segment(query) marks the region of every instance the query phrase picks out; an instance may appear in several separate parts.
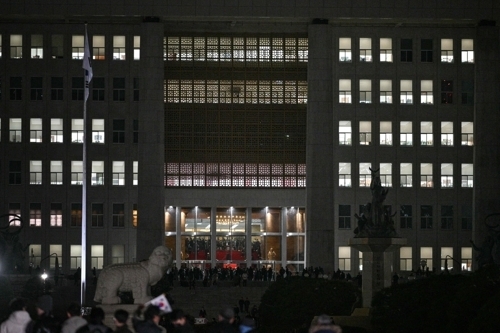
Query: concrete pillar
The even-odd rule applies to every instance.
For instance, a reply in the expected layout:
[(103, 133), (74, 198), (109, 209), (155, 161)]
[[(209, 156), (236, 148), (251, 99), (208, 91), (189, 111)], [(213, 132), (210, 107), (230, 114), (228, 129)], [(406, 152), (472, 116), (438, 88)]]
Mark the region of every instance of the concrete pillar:
[(306, 144), (307, 182), (306, 207), (307, 215), (306, 266), (322, 266), (326, 272), (333, 272), (335, 258), (334, 254), (335, 244), (333, 244), (334, 237), (333, 188), (334, 180), (332, 159), (333, 151), (333, 118), (332, 101), (333, 95), (332, 90), (331, 27), (327, 24), (313, 24), (309, 26), (308, 89), (307, 122), (307, 140)]
[(137, 260), (147, 259), (155, 247), (164, 244), (164, 215), (165, 197), (164, 178), (164, 114), (163, 89), (164, 72), (163, 53), (163, 23), (143, 22), (141, 28), (141, 37), (140, 84), (140, 104), (138, 116), (139, 124), (138, 162), (139, 172), (138, 207), (137, 248)]

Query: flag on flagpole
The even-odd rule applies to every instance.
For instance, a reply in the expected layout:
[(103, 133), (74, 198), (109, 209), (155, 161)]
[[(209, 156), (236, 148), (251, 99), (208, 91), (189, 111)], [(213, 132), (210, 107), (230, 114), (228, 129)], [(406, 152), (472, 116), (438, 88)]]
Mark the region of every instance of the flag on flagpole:
[(84, 97), (84, 101), (86, 102), (88, 98), (89, 94), (89, 88), (90, 80), (91, 82), (93, 76), (93, 72), (90, 59), (91, 59), (90, 49), (89, 46), (87, 32), (87, 28), (85, 24), (84, 48), (83, 65), (84, 66), (82, 66), (85, 71), (85, 78)]

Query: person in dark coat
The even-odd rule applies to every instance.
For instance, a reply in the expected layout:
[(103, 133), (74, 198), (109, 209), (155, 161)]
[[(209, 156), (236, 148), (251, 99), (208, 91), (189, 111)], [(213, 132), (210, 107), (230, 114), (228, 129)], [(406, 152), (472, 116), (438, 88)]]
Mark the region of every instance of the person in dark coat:
[(134, 330), (138, 333), (164, 333), (167, 331), (159, 325), (161, 318), (161, 312), (159, 306), (149, 305), (147, 309), (145, 310), (143, 315), (143, 319), (141, 319), (141, 313), (143, 306), (139, 306), (133, 318), (133, 322)]
[(128, 317), (129, 319), (129, 314), (126, 310), (122, 309), (119, 309), (114, 312), (114, 316), (113, 318), (116, 328), (117, 329), (113, 332), (124, 333), (132, 333), (132, 331), (128, 328), (127, 323)]
[(170, 315), (170, 320), (174, 327), (174, 333), (195, 333), (195, 331), (184, 312), (180, 309), (174, 309)]
[(309, 330), (309, 333), (342, 333), (342, 330), (340, 326), (334, 324), (334, 323), (331, 317), (323, 314), (317, 317), (316, 321), (315, 323), (314, 321)]
[(225, 307), (219, 312), (218, 317), (218, 321), (209, 328), (208, 333), (238, 333), (238, 329), (234, 326), (235, 318), (234, 310), (229, 307)]

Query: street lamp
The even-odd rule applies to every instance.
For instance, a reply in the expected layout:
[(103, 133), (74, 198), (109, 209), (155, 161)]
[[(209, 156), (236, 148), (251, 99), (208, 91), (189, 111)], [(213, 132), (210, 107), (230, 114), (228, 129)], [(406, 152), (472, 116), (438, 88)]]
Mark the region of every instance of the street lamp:
[(45, 295), (46, 289), (46, 280), (48, 276), (48, 275), (45, 270), (44, 268), (43, 275), (42, 273), (41, 277), (43, 280), (43, 292)]

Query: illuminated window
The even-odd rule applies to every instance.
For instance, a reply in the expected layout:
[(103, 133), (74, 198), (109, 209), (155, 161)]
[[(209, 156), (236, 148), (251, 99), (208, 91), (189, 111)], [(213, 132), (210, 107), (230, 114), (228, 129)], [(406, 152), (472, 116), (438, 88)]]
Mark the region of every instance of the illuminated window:
[(100, 36), (96, 35), (92, 37), (92, 59), (95, 60), (105, 60), (105, 36)]
[(30, 185), (42, 185), (42, 161), (38, 160), (31, 160), (30, 163)]
[(372, 42), (371, 38), (359, 38), (359, 46), (360, 50), (359, 51), (360, 53), (359, 58), (361, 62), (372, 62)]
[(421, 96), (420, 103), (430, 105), (434, 104), (433, 95), (433, 81), (431, 80), (421, 80)]
[(421, 145), (424, 146), (433, 146), (433, 122), (423, 121), (420, 124), (420, 129)]
[(104, 144), (105, 142), (105, 120), (103, 119), (92, 119), (92, 141), (93, 143), (97, 143)]
[(339, 61), (344, 62), (351, 62), (352, 60), (351, 42), (351, 38), (339, 38)]
[(140, 60), (140, 36), (133, 36), (133, 59), (136, 60)]
[(392, 95), (392, 80), (380, 80), (380, 103), (383, 104), (392, 104), (393, 100)]
[(421, 247), (420, 250), (420, 265), (424, 271), (425, 270), (428, 269), (427, 268), (432, 271), (433, 267), (433, 251), (432, 247)]
[(351, 121), (339, 121), (339, 145), (352, 145), (352, 134)]
[(472, 247), (461, 247), (461, 270), (464, 271), (471, 271), (472, 269), (472, 259), (473, 261), (472, 252)]
[(421, 187), (432, 188), (433, 186), (433, 169), (432, 171), (433, 166), (432, 163), (421, 163), (420, 166), (420, 185)]
[(453, 164), (451, 163), (442, 163), (441, 166), (441, 187), (444, 188), (453, 188)]
[[(9, 209), (8, 213), (11, 215), (17, 215), (17, 217), (15, 220), (11, 221), (8, 222), (10, 222), (9, 226), (21, 226), (21, 204), (19, 203), (9, 203), (8, 208)], [(13, 219), (14, 218), (13, 216), (9, 216), (9, 219)]]
[(461, 122), (461, 145), (464, 146), (473, 146), (474, 142), (473, 126), (473, 122)]
[(412, 82), (412, 80), (400, 80), (400, 103), (403, 104), (413, 104)]
[(81, 267), (81, 263), (82, 247), (81, 245), (70, 245), (70, 269), (75, 270)]
[[(82, 60), (84, 55), (84, 36), (82, 35), (73, 35), (72, 38), (72, 59), (77, 60)], [(82, 82), (83, 82), (83, 78), (80, 78)]]
[(111, 264), (117, 264), (124, 263), (125, 259), (124, 249), (124, 245), (112, 245), (112, 249), (111, 253), (112, 257), (112, 261)]
[(112, 166), (112, 185), (117, 186), (124, 186), (125, 184), (125, 162), (123, 161), (113, 161)]
[(30, 212), (29, 223), (30, 227), (41, 227), (42, 225), (42, 204), (40, 203), (30, 203)]
[(82, 185), (83, 179), (83, 165), (82, 161), (71, 161), (71, 185)]
[(461, 59), (462, 63), (474, 63), (474, 46), (473, 39), (462, 39), (461, 42)]
[(442, 121), (444, 122), (441, 122), (441, 145), (444, 146), (453, 146), (454, 144), (453, 129), (453, 122), (446, 121)]
[(71, 119), (71, 125), (72, 123), (71, 132), (71, 142), (76, 143), (83, 143), (84, 128), (84, 124), (83, 119)]
[(380, 124), (380, 145), (392, 146), (393, 144), (392, 126), (392, 122), (390, 121), (381, 121)]
[(62, 203), (51, 203), (50, 210), (50, 226), (53, 227), (62, 227), (63, 219), (63, 214)]
[[(21, 142), (22, 140), (22, 119), (20, 118), (10, 118), (9, 121), (9, 142)], [(0, 120), (0, 125), (1, 123), (1, 118)]]
[(91, 185), (93, 186), (97, 186), (104, 185), (104, 161), (92, 161), (91, 180)]
[(403, 187), (412, 187), (413, 180), (412, 171), (412, 163), (401, 163), (400, 166), (400, 186)]
[(31, 58), (34, 59), (43, 59), (43, 35), (39, 35), (37, 34), (35, 35), (31, 35)]
[(50, 161), (50, 185), (62, 185), (63, 183), (63, 166), (62, 161)]
[(42, 118), (31, 118), (30, 121), (30, 142), (35, 143), (41, 143), (42, 141)]
[(62, 262), (63, 264), (62, 255), (62, 245), (58, 244), (50, 244), (49, 247), (49, 253), (51, 254), (55, 254), (55, 256), (51, 256), (49, 260), (50, 264), (50, 268), (53, 269), (55, 268), (56, 258), (58, 259), (58, 263), (60, 268), (62, 268)]
[(400, 250), (400, 270), (403, 271), (412, 271), (413, 267), (412, 266), (412, 248), (410, 247), (401, 247)]
[(348, 246), (340, 246), (339, 249), (339, 262), (338, 269), (339, 269), (344, 272), (346, 271), (350, 271), (351, 269), (351, 248)]
[(444, 63), (453, 63), (454, 61), (453, 48), (453, 39), (441, 39), (441, 62)]
[(91, 245), (91, 266), (92, 268), (101, 269), (104, 267), (104, 246), (102, 245)]
[(383, 187), (392, 187), (392, 163), (380, 163), (380, 180)]
[(113, 60), (126, 60), (125, 53), (125, 36), (113, 36)]
[(372, 141), (372, 135), (371, 130), (372, 132), (371, 125), (371, 121), (360, 121), (359, 124), (359, 144), (362, 145), (371, 145)]
[(473, 186), (473, 164), (469, 163), (462, 163), (461, 166), (461, 187), (464, 188), (472, 188)]
[(133, 161), (133, 181), (132, 185), (138, 185), (138, 161)]
[(390, 38), (380, 38), (380, 62), (393, 62), (392, 40), (391, 38)]
[(371, 80), (359, 80), (359, 87), (360, 91), (359, 102), (362, 103), (372, 103), (372, 97)]
[(370, 187), (371, 183), (371, 173), (370, 169), (371, 167), (371, 163), (359, 163), (359, 187)]
[(340, 162), (339, 165), (339, 186), (342, 187), (350, 187), (352, 186), (351, 179), (351, 163), (347, 162)]
[(23, 36), (21, 35), (10, 35), (10, 58), (13, 59), (20, 59), (22, 58)]
[(339, 81), (339, 103), (345, 103), (349, 104), (352, 103), (351, 84), (351, 80), (347, 79), (342, 79), (340, 80)]
[(54, 143), (62, 143), (63, 141), (63, 119), (59, 118), (51, 118), (51, 142)]

